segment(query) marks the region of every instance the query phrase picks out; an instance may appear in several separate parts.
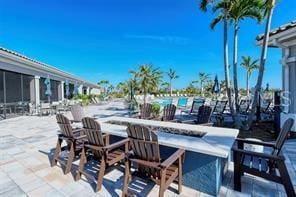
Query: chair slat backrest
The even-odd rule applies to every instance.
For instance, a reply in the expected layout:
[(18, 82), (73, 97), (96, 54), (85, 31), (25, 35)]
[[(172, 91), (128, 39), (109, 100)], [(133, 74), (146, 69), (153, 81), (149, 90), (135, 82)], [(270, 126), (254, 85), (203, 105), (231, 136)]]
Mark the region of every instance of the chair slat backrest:
[(276, 147), (272, 154), (275, 155), (279, 155), (280, 151), (281, 153), (282, 146), (283, 146), (285, 141), (288, 136), (289, 132), (290, 132), (292, 127), (294, 123), (294, 120), (292, 118), (288, 118), (290, 119), (286, 120), (284, 124), (276, 141), (275, 146)]
[[(86, 117), (82, 119), (82, 123), (84, 131), (87, 136), (88, 144), (101, 147), (104, 147), (105, 145), (103, 138), (100, 124), (92, 118), (88, 117)], [(97, 151), (93, 150), (94, 155), (100, 158), (103, 153), (102, 151)]]
[(68, 118), (65, 116), (61, 114), (57, 114), (56, 116), (57, 122), (62, 133), (65, 137), (71, 138), (73, 137), (73, 133), (71, 124)]
[(83, 109), (80, 105), (74, 105), (72, 106), (71, 107), (71, 113), (73, 117), (73, 120), (77, 122), (81, 122), (83, 120), (81, 119), (85, 117)]
[(141, 106), (140, 113), (142, 119), (146, 119), (151, 117), (152, 109), (152, 105), (149, 103), (145, 103), (147, 104), (144, 104)]
[(136, 158), (147, 161), (154, 162), (160, 162), (160, 156), (158, 140), (157, 136), (155, 132), (151, 131), (146, 127), (140, 125), (136, 125), (130, 124), (127, 129), (127, 133), (131, 144), (131, 146)]
[(216, 103), (216, 104), (213, 110), (213, 113), (222, 114), (224, 113), (226, 106), (228, 102), (228, 101), (217, 100)]
[(239, 111), (242, 113), (247, 113), (249, 109), (251, 101), (248, 99), (241, 99), (240, 102), (239, 107)]
[(208, 123), (210, 119), (212, 112), (212, 108), (210, 106), (204, 105), (202, 106), (200, 106), (199, 109), (197, 117), (197, 122), (195, 123), (199, 124)]
[(194, 113), (198, 114), (199, 107), (203, 105), (204, 105), (205, 101), (205, 99), (195, 99), (192, 104), (191, 110), (190, 113)]
[(168, 104), (170, 105), (166, 105), (163, 110), (163, 120), (166, 121), (174, 120), (175, 117), (176, 107), (174, 104)]

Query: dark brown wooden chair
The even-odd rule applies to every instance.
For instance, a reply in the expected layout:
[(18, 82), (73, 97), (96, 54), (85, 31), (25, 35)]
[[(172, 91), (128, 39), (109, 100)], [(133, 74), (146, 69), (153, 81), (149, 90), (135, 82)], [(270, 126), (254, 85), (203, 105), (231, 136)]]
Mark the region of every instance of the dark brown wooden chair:
[(212, 113), (212, 109), (211, 107), (206, 105), (203, 105), (199, 107), (197, 118), (195, 121), (196, 124), (200, 124), (207, 125), (205, 124), (213, 125), (210, 122), (210, 118)]
[(152, 105), (150, 103), (146, 103), (146, 104), (141, 105), (140, 109), (140, 113), (139, 118), (142, 119), (151, 119), (152, 117), (151, 118), (152, 110)]
[(70, 121), (73, 123), (77, 122), (81, 122), (83, 120), (81, 119), (85, 117), (85, 116), (82, 106), (78, 105), (74, 105), (72, 106), (71, 107), (71, 113), (73, 117), (74, 118)]
[(164, 192), (178, 176), (178, 192), (181, 193), (182, 189), (182, 164), (184, 160), (185, 150), (179, 149), (167, 159), (164, 161), (161, 160), (159, 147), (157, 135), (154, 132), (143, 126), (137, 125), (129, 125), (127, 129), (128, 138), (129, 138), (132, 151), (127, 154), (125, 164), (125, 174), (123, 192), (122, 196), (128, 195), (128, 186), (131, 174), (130, 169), (130, 162), (138, 164), (137, 170), (140, 174), (153, 180), (156, 184), (160, 185), (159, 196), (164, 196)]
[[(65, 174), (69, 173), (71, 169), (74, 158), (79, 155), (83, 147), (83, 141), (87, 138), (84, 134), (82, 129), (74, 129), (72, 128), (70, 120), (68, 118), (61, 114), (57, 114), (56, 117), (60, 130), (60, 134), (59, 132), (58, 137), (57, 143), (52, 161), (52, 166), (56, 165), (58, 160), (62, 164), (65, 164), (66, 166), (65, 170)], [(69, 155), (68, 159), (66, 163), (62, 160), (58, 159), (59, 153), (63, 150), (69, 150)], [(63, 147), (62, 146), (62, 142), (65, 141), (67, 145)]]
[(163, 110), (163, 115), (161, 119), (163, 121), (170, 121), (174, 120), (176, 111), (176, 106), (173, 104), (169, 104), (165, 106)]
[[(287, 195), (292, 197), (296, 196), (293, 187), (292, 183), (285, 164), (285, 158), (281, 154), (281, 150), (284, 143), (294, 123), (294, 119), (288, 119), (284, 124), (282, 129), (275, 143), (271, 143), (254, 141), (241, 139), (237, 139), (237, 147), (233, 147), (234, 161), (234, 189), (241, 192), (241, 177), (245, 172), (250, 174), (270, 180), (284, 185)], [(251, 144), (260, 145), (272, 148), (271, 154), (261, 153), (245, 150), (244, 149), (244, 144)]]
[[(100, 167), (98, 171), (98, 175), (96, 187), (96, 191), (100, 190), (103, 182), (103, 178), (105, 174), (105, 170), (109, 167), (119, 162), (124, 161), (125, 153), (128, 152), (128, 138), (109, 145), (109, 135), (103, 135), (101, 129), (100, 124), (93, 119), (87, 117), (82, 119), (83, 128), (85, 133), (87, 137), (87, 142), (85, 142), (82, 151), (78, 171), (76, 176), (76, 180), (79, 180), (81, 178), (81, 174), (88, 176), (88, 173), (84, 169), (84, 167), (87, 162), (87, 157), (91, 157), (99, 161)], [(125, 145), (125, 150), (120, 149)]]
[(189, 119), (186, 118), (182, 120), (177, 120), (177, 122), (181, 123), (192, 124), (196, 124), (204, 126), (213, 126), (213, 123), (210, 122), (210, 120), (212, 112), (212, 107), (207, 105), (201, 105), (198, 110), (197, 115), (193, 116), (190, 116)]

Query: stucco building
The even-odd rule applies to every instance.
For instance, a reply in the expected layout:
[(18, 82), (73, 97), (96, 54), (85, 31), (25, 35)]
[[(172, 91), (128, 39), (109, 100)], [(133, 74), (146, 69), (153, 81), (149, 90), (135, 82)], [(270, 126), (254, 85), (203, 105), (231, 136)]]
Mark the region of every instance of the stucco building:
[[(270, 31), (269, 47), (274, 47), (282, 49), (282, 58), (280, 62), (282, 66), (282, 103), (283, 111), (281, 114), (281, 125), (288, 118), (292, 117), (296, 120), (296, 21), (291, 21), (293, 22), (288, 23)], [(261, 45), (263, 41), (264, 36), (260, 34), (257, 38), (257, 43)], [(293, 131), (296, 131), (296, 127), (294, 123)]]
[(45, 80), (49, 78), (51, 92), (50, 101), (61, 101), (65, 99), (71, 99), (75, 91), (81, 94), (100, 94), (100, 88), (97, 84), (92, 83), (66, 72), (56, 68), (34, 60), (22, 55), (4, 48), (0, 48), (0, 110), (1, 115), (5, 109), (6, 110), (5, 106), (20, 102), (26, 102), (33, 103), (36, 107), (42, 102), (48, 102), (48, 95), (46, 95), (46, 88)]

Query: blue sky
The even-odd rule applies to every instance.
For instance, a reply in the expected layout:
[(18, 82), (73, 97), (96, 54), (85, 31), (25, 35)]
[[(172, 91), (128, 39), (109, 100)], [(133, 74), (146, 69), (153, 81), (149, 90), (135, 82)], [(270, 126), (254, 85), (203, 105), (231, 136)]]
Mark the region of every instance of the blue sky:
[[(19, 52), (32, 58), (54, 66), (94, 82), (104, 79), (110, 80), (114, 84), (129, 78), (128, 70), (135, 68), (142, 63), (151, 63), (165, 71), (173, 67), (181, 77), (175, 81), (175, 87), (179, 88), (187, 86), (191, 80), (197, 80), (198, 72), (210, 73), (213, 78), (217, 74), (220, 80), (224, 78), (223, 72), (222, 29), (221, 24), (213, 31), (208, 27), (213, 16), (212, 12), (204, 13), (198, 10), (198, 0), (190, 0), (84, 0), (0, 0), (0, 46)], [(260, 55), (260, 48), (255, 45), (255, 37), (264, 31), (264, 24), (258, 25), (255, 21), (247, 20), (242, 22), (239, 34), (239, 56), (248, 55), (258, 59)], [(271, 49), (269, 52), (264, 83), (269, 83), (273, 87), (281, 87), (281, 67), (279, 63), (282, 52), (278, 49)], [(289, 22), (296, 19), (296, 0), (280, 0), (274, 14), (272, 24), (273, 28)], [(245, 71), (239, 67), (239, 86), (245, 87)], [(254, 85), (256, 73), (254, 73), (251, 84)], [(229, 35), (232, 41), (232, 30)]]

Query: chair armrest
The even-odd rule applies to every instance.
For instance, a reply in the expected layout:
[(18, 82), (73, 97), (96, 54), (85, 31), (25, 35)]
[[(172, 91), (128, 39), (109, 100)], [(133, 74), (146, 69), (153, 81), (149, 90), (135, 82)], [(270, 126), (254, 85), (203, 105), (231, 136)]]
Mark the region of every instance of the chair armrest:
[(280, 160), (284, 161), (286, 159), (282, 156), (276, 156), (264, 153), (255, 152), (251, 151), (244, 150), (242, 149), (232, 148), (233, 152), (234, 150), (234, 154), (237, 153), (245, 154), (246, 155), (255, 156), (267, 159), (276, 160)]
[(104, 147), (97, 146), (88, 144), (85, 144), (84, 146), (94, 150), (103, 151), (104, 151)]
[(175, 162), (183, 155), (184, 155), (185, 151), (184, 149), (178, 149), (178, 150), (163, 162), (160, 165), (161, 168), (167, 168), (173, 164)]
[(156, 169), (160, 169), (159, 163), (157, 162), (151, 162), (144, 160), (137, 159), (131, 158), (133, 159), (129, 159), (129, 160), (138, 164), (143, 165), (149, 167), (155, 168)]
[(76, 140), (87, 139), (87, 136), (85, 135), (79, 135), (81, 136), (78, 136), (72, 137)]
[(243, 143), (258, 145), (266, 146), (275, 148), (275, 144), (274, 143), (264, 142), (249, 140), (244, 139), (240, 138), (238, 138), (235, 140), (239, 143), (241, 143), (245, 144)]
[(105, 146), (104, 148), (109, 151), (110, 150), (112, 150), (119, 147), (124, 145), (128, 143), (129, 141), (128, 137), (127, 139), (122, 140), (112, 144)]

